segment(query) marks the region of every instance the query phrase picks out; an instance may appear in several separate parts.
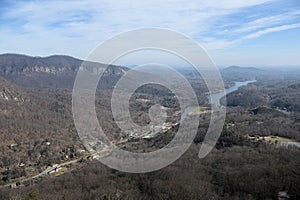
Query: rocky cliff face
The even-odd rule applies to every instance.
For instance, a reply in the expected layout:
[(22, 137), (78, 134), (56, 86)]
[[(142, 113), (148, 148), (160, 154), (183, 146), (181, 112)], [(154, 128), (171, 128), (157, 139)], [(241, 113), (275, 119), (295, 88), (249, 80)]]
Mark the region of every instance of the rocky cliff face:
[[(0, 75), (11, 82), (25, 87), (46, 88), (72, 88), (73, 86), (77, 71), (78, 71), (83, 61), (69, 56), (61, 56), (57, 55), (46, 57), (32, 57), (24, 55), (14, 54), (2, 54), (0, 57)], [(121, 76), (126, 72), (127, 68), (122, 67), (118, 66), (111, 66), (105, 71), (104, 75), (105, 83), (108, 83), (116, 79)], [(104, 65), (99, 63), (94, 63), (90, 62), (85, 64), (87, 70), (92, 70), (93, 73), (97, 73), (102, 70), (104, 70)]]

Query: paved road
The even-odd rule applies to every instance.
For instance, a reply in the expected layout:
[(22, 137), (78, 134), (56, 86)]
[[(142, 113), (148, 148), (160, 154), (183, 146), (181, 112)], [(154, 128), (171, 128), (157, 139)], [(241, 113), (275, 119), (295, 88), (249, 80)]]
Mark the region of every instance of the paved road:
[(81, 159), (83, 158), (80, 158), (70, 161), (62, 163), (55, 167), (49, 167), (40, 173), (34, 176), (23, 179), (19, 181), (13, 182), (5, 185), (1, 185), (0, 188), (1, 190), (1, 188), (10, 187), (12, 185), (17, 183), (17, 182), (21, 183), (42, 177), (48, 174), (48, 172), (49, 172), (60, 166), (60, 167), (72, 164), (77, 162)]
[[(21, 183), (42, 177), (48, 174), (48, 172), (49, 172), (60, 166), (60, 167), (69, 165), (77, 162), (82, 159), (88, 157), (86, 156), (73, 160), (62, 163), (55, 167), (49, 167), (40, 173), (34, 176), (23, 179), (19, 181), (13, 182), (5, 185), (1, 185), (0, 188), (0, 189), (2, 188), (9, 187), (14, 184), (19, 183), (17, 182)], [(93, 158), (98, 159), (100, 158), (108, 155), (110, 151), (105, 145), (102, 150), (98, 153), (95, 153), (90, 156)]]

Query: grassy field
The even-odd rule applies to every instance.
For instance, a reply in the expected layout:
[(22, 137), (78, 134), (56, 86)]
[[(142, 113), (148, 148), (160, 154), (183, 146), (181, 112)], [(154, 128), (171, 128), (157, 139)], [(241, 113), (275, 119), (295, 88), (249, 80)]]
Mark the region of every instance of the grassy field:
[(188, 114), (194, 115), (192, 114), (198, 114), (205, 113), (209, 111), (207, 107), (203, 107), (200, 106), (195, 108)]

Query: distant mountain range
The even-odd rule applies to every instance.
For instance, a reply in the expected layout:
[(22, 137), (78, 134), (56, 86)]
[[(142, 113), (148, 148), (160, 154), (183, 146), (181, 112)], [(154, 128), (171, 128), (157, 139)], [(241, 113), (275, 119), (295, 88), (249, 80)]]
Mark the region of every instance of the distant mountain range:
[[(9, 81), (15, 84), (23, 87), (40, 88), (62, 88), (71, 89), (73, 86), (77, 72), (83, 61), (74, 57), (62, 55), (54, 55), (46, 57), (35, 57), (17, 54), (0, 54), (0, 76)], [(221, 70), (222, 77), (227, 80), (232, 81), (256, 79), (260, 75), (265, 74), (264, 70), (253, 67), (230, 66)], [(118, 66), (111, 65), (104, 74), (102, 81), (102, 86), (105, 87), (112, 88), (113, 84), (130, 68)], [(91, 62), (85, 62), (86, 66), (91, 67), (97, 74), (97, 70), (104, 70), (104, 64)]]
[[(24, 55), (16, 54), (2, 54), (0, 57), (0, 75), (13, 83), (26, 87), (49, 88), (72, 88), (75, 80), (76, 74), (83, 61), (79, 59), (68, 56), (59, 55), (55, 55), (46, 57), (33, 57)], [(124, 72), (128, 70), (127, 68), (118, 66), (110, 66), (105, 74), (104, 79), (108, 79), (103, 82), (108, 83), (112, 80), (124, 74)], [(104, 69), (104, 65), (99, 63), (87, 62), (86, 64), (97, 69), (98, 70), (102, 68)]]
[(222, 70), (227, 71), (247, 71), (256, 72), (260, 71), (260, 72), (264, 70), (258, 68), (252, 67), (246, 67), (234, 66), (230, 66), (225, 68)]
[(265, 71), (261, 69), (253, 67), (246, 67), (234, 66), (230, 66), (226, 68), (225, 67), (222, 71), (221, 69), (221, 73), (224, 79), (232, 81), (241, 81), (257, 79), (257, 78), (265, 73)]

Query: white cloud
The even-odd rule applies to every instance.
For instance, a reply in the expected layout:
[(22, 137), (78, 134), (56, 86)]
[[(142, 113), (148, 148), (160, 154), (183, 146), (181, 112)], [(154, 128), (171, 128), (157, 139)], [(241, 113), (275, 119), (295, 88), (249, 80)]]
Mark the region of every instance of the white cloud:
[(252, 39), (260, 37), (260, 36), (274, 32), (282, 31), (296, 28), (300, 28), (300, 23), (296, 23), (296, 24), (285, 25), (269, 28), (259, 31), (256, 32), (245, 36), (241, 39), (243, 40), (248, 39)]
[(211, 0), (209, 1), (205, 1), (205, 3), (207, 6), (216, 7), (214, 8), (232, 9), (240, 9), (240, 8), (253, 6), (265, 3), (272, 1), (273, 0), (250, 0), (252, 1), (246, 0), (221, 0), (223, 1), (217, 0)]
[(239, 28), (235, 30), (233, 30), (233, 32), (240, 33), (248, 32), (262, 28), (275, 25), (289, 21), (294, 19), (300, 15), (300, 11), (290, 11), (292, 12), (287, 12), (283, 14), (270, 16), (260, 18), (250, 22), (244, 24)]
[(210, 22), (213, 18), (229, 14), (236, 11), (241, 8), (261, 4), (271, 0), (256, 0), (252, 1), (244, 0), (237, 1), (233, 0), (227, 0), (219, 1), (215, 0), (209, 1), (176, 1), (172, 0), (164, 1), (102, 1), (90, 0), (88, 1), (43, 1), (45, 2), (34, 1), (30, 3), (19, 3), (5, 14), (4, 12), (4, 17), (21, 19), (27, 21), (30, 27), (23, 26), (29, 33), (33, 27), (39, 27), (48, 31), (53, 29), (48, 25), (60, 23), (62, 27), (54, 29), (57, 30), (74, 32), (75, 31), (87, 30), (95, 31), (100, 30), (104, 32), (119, 32), (134, 28), (154, 26), (172, 28), (183, 32), (189, 34), (194, 32), (198, 33), (206, 29), (210, 26)]
[[(238, 35), (237, 38), (219, 38), (213, 34), (218, 31), (218, 24), (215, 24), (216, 20), (221, 18), (238, 12), (242, 9), (263, 4), (274, 0), (234, 0), (184, 1), (175, 0), (159, 1), (103, 1), (93, 0), (81, 1), (77, 0), (71, 1), (47, 1), (17, 2), (9, 9), (1, 15), (0, 20), (4, 20), (5, 24), (1, 26), (6, 28), (0, 30), (0, 36), (5, 43), (0, 46), (0, 51), (27, 52), (30, 54), (44, 54), (59, 53), (70, 54), (82, 58), (86, 57), (93, 48), (100, 42), (111, 37), (115, 34), (133, 29), (145, 27), (159, 27), (172, 29), (181, 32), (194, 39), (201, 38), (199, 42), (209, 49), (223, 49), (231, 46), (243, 40), (258, 37), (261, 35), (273, 32), (278, 29), (278, 27), (255, 32), (246, 36)], [(242, 34), (269, 26), (275, 25), (282, 21), (282, 15), (267, 16), (244, 25), (241, 25), (234, 30), (227, 30), (226, 35), (234, 31), (238, 34)], [(13, 20), (21, 21), (19, 27), (10, 24)], [(202, 37), (207, 34), (212, 34), (208, 40), (203, 40)], [(298, 13), (290, 14), (290, 19)], [(291, 25), (280, 27), (288, 29)]]

